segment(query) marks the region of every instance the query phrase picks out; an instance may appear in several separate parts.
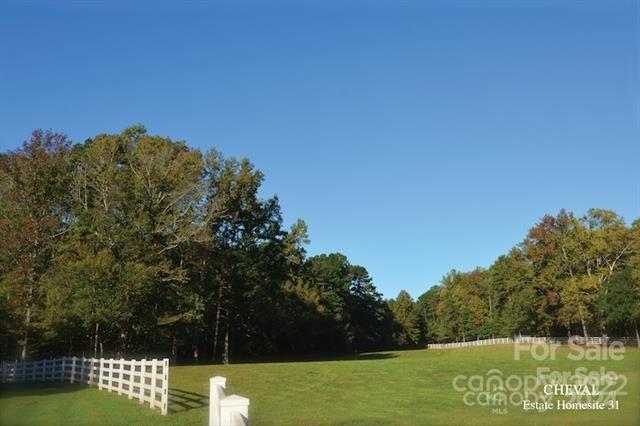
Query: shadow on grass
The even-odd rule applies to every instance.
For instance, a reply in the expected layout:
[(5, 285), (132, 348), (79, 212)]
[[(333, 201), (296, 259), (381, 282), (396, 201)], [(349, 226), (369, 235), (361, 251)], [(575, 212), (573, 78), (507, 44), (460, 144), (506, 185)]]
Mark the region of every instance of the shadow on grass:
[(39, 382), (37, 383), (9, 384), (4, 384), (0, 385), (0, 397), (5, 398), (29, 396), (43, 396), (80, 391), (88, 388), (79, 384), (59, 383), (53, 383)]
[(169, 405), (168, 410), (170, 414), (188, 411), (190, 410), (208, 407), (209, 403), (209, 399), (208, 396), (185, 390), (174, 388), (169, 388)]

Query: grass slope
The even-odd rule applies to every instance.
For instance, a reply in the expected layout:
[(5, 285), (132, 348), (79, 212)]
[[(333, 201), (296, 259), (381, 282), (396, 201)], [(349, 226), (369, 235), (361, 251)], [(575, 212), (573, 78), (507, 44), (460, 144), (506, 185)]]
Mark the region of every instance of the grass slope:
[[(636, 425), (640, 423), (640, 352), (628, 348), (623, 361), (572, 361), (566, 358), (569, 350), (560, 348), (556, 361), (535, 361), (529, 358), (515, 362), (511, 345), (441, 350), (424, 350), (375, 353), (348, 360), (174, 367), (170, 371), (170, 415), (162, 417), (159, 412), (108, 392), (76, 385), (43, 384), (3, 388), (0, 397), (0, 425), (206, 425), (208, 413), (208, 378), (217, 375), (228, 377), (228, 393), (236, 393), (251, 398), (250, 417), (252, 426), (319, 425), (421, 425), (426, 424), (449, 425), (550, 425)], [(492, 414), (492, 407), (466, 406), (462, 401), (462, 395), (452, 388), (452, 379), (459, 374), (485, 376), (489, 369), (498, 368), (505, 374), (534, 375), (539, 365), (562, 371), (572, 371), (581, 366), (597, 371), (601, 366), (627, 376), (626, 396), (619, 396), (620, 408), (616, 411), (579, 411), (525, 412), (519, 407), (509, 406), (507, 414)]]

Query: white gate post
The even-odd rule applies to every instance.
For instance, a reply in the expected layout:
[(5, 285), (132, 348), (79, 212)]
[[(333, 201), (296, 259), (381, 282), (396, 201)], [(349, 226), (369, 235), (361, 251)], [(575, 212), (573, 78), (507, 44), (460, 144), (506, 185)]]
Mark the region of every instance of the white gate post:
[(210, 403), (209, 412), (209, 426), (221, 426), (221, 409), (220, 405), (221, 401), (225, 396), (226, 378), (220, 376), (216, 376), (210, 379), (210, 388), (209, 399)]

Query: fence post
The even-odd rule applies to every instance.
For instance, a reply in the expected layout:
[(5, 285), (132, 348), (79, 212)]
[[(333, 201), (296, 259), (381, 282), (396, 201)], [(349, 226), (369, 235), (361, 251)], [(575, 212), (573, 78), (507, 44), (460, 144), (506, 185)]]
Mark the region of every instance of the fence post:
[(221, 407), (220, 405), (221, 401), (225, 396), (226, 378), (220, 376), (216, 376), (210, 379), (210, 388), (209, 399), (210, 403), (209, 412), (209, 426), (221, 426)]
[(163, 361), (162, 395), (161, 404), (161, 414), (166, 415), (168, 411), (168, 386), (169, 364), (169, 358), (164, 358)]
[(121, 358), (120, 361), (118, 375), (119, 375), (118, 380), (118, 395), (122, 395), (123, 384), (124, 364), (124, 358)]
[(129, 377), (128, 395), (128, 399), (132, 399), (133, 397), (133, 389), (135, 381), (135, 368), (136, 362), (135, 360), (131, 360), (130, 362)]
[(75, 381), (76, 361), (76, 357), (74, 355), (72, 358), (71, 368), (70, 379), (70, 383), (72, 383), (72, 385)]
[(66, 361), (66, 357), (64, 355), (61, 360), (61, 367), (60, 378), (60, 382), (63, 382), (65, 378)]
[(146, 364), (146, 359), (141, 359), (140, 376), (139, 397), (139, 404), (142, 404), (144, 401), (144, 388), (145, 384)]
[(156, 395), (156, 385), (157, 363), (157, 359), (153, 359), (152, 362), (151, 381), (150, 402), (150, 407), (153, 408), (155, 403)]
[(92, 357), (90, 361), (89, 380), (89, 385), (93, 385), (94, 383), (94, 376), (95, 358)]
[(92, 367), (93, 377), (92, 375), (93, 384), (98, 384), (97, 378), (98, 379), (99, 378), (99, 374), (98, 377), (96, 377), (96, 373), (99, 373), (99, 360), (95, 358), (92, 358)]
[(99, 360), (98, 379), (98, 386), (99, 390), (102, 390), (103, 388), (104, 360), (104, 358), (100, 358)]
[(81, 359), (81, 368), (80, 379), (81, 383), (85, 383), (86, 379), (86, 367), (87, 359), (84, 357), (84, 353)]
[(113, 358), (111, 358), (109, 359), (108, 380), (107, 379), (108, 386), (108, 392), (112, 392), (113, 374)]

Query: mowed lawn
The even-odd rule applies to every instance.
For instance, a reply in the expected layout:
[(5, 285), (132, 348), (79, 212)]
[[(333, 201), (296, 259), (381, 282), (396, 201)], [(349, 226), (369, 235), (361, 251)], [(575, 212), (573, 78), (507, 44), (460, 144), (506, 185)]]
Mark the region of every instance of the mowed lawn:
[[(534, 361), (528, 356), (514, 362), (513, 346), (501, 346), (453, 349), (400, 351), (366, 354), (354, 359), (323, 361), (173, 367), (170, 371), (170, 415), (163, 416), (157, 411), (114, 394), (80, 385), (48, 384), (3, 387), (0, 396), (0, 425), (205, 425), (208, 417), (208, 379), (216, 375), (227, 376), (227, 393), (236, 393), (251, 399), (250, 422), (252, 426), (269, 425), (485, 425), (640, 425), (640, 351), (628, 347), (622, 361), (572, 361), (567, 359), (568, 349), (560, 348), (555, 361)], [(578, 366), (598, 371), (600, 367), (627, 376), (626, 396), (619, 396), (619, 409), (599, 411), (555, 411), (543, 413), (523, 411), (521, 407), (508, 406), (506, 414), (493, 414), (491, 406), (468, 406), (463, 403), (462, 394), (453, 389), (452, 380), (458, 374), (485, 376), (490, 369), (499, 369), (504, 374), (535, 375), (537, 366), (545, 366), (555, 370), (573, 372)]]

